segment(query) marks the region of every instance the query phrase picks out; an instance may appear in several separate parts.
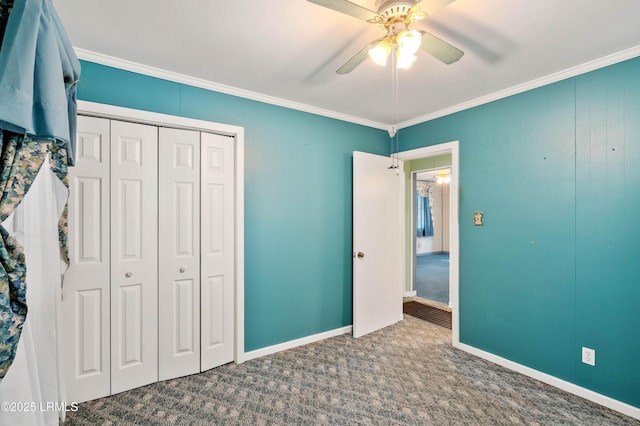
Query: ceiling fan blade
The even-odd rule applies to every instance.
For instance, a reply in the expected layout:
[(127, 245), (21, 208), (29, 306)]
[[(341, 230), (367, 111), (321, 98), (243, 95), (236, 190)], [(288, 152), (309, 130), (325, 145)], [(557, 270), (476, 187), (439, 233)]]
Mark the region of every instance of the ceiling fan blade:
[(366, 46), (350, 59), (335, 72), (342, 75), (350, 73), (354, 69), (364, 61), (368, 56), (368, 50), (373, 47), (377, 45), (382, 39), (377, 40), (373, 41)]
[(447, 65), (451, 64), (459, 60), (464, 54), (464, 52), (441, 39), (425, 31), (419, 31), (423, 34), (421, 48), (428, 53)]
[(456, 0), (422, 0), (418, 2), (418, 3), (421, 10), (425, 12), (429, 15), (431, 15), (450, 4)]
[(375, 19), (377, 13), (359, 5), (346, 0), (308, 0), (309, 2), (323, 6), (328, 8), (366, 21), (371, 19)]

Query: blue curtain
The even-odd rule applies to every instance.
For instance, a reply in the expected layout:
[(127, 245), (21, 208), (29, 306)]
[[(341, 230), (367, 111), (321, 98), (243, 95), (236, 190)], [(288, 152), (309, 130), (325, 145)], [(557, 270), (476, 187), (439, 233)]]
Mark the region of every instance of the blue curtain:
[(419, 237), (426, 237), (433, 236), (434, 234), (433, 224), (429, 199), (429, 197), (423, 197), (416, 193), (416, 235)]

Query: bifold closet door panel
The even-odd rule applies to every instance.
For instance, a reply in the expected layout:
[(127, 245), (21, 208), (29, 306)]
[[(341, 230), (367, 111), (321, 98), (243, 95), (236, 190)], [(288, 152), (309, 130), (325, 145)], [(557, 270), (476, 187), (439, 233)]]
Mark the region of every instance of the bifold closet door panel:
[(234, 274), (235, 250), (235, 206), (234, 202), (235, 186), (235, 162), (234, 141), (231, 137), (206, 133), (201, 133), (201, 284), (202, 352), (201, 365), (202, 371), (234, 361), (234, 299), (235, 278)]
[(158, 381), (158, 337), (157, 316), (158, 310), (157, 277), (157, 127), (117, 121), (111, 121), (111, 345), (112, 394)]
[(164, 380), (196, 373), (200, 371), (200, 171), (200, 132), (179, 129), (159, 128), (159, 135), (159, 276), (158, 290), (159, 294), (159, 379)]
[(64, 278), (62, 309), (62, 335), (64, 351), (64, 377), (69, 401), (82, 402), (110, 395), (110, 260), (109, 241), (109, 120), (97, 118), (79, 116), (78, 120), (76, 166), (69, 168), (69, 182), (70, 190), (68, 219), (69, 235), (70, 265)]

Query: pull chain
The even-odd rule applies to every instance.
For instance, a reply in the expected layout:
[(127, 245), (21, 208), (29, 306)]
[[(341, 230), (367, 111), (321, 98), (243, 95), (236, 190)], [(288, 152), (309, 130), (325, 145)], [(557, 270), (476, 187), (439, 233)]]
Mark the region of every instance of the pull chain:
[(396, 169), (396, 173), (399, 174), (399, 161), (398, 157), (399, 143), (399, 136), (397, 127), (399, 111), (399, 99), (398, 76), (398, 70), (396, 65), (397, 59), (397, 47), (394, 47), (392, 54), (391, 72), (392, 74), (391, 83), (393, 119), (393, 124), (389, 132), (390, 137), (391, 155), (392, 165), (388, 168), (392, 169)]

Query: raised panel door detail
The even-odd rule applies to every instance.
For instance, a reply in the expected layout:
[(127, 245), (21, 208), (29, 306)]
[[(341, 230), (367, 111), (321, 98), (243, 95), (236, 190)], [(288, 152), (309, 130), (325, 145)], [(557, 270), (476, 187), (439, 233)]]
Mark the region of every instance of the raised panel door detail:
[(207, 221), (207, 228), (209, 232), (206, 251), (210, 254), (216, 254), (224, 251), (225, 207), (224, 186), (220, 184), (208, 184), (206, 187), (205, 201), (208, 207), (207, 211), (208, 215), (202, 219)]
[(126, 367), (142, 363), (142, 299), (142, 284), (135, 284), (120, 288), (120, 303), (122, 307), (120, 320), (121, 338), (120, 346), (121, 350), (120, 361), (120, 367)]
[(103, 135), (100, 133), (78, 132), (76, 147), (77, 145), (76, 161), (89, 161), (98, 163), (102, 162), (103, 140)]
[(142, 182), (139, 180), (119, 180), (121, 199), (119, 206), (119, 215), (121, 222), (119, 241), (120, 239), (120, 250), (118, 258), (121, 260), (142, 259), (142, 230), (141, 226), (142, 222), (142, 207), (143, 203), (142, 196)]
[(197, 232), (194, 220), (194, 210), (196, 203), (194, 196), (194, 184), (191, 182), (179, 182), (174, 184), (175, 207), (175, 223), (173, 227), (175, 233), (176, 249), (176, 256), (194, 256), (194, 238)]
[(193, 144), (175, 143), (174, 148), (174, 168), (184, 168), (194, 170), (195, 163), (194, 158), (195, 150)]
[(207, 324), (208, 334), (205, 336), (206, 348), (210, 349), (223, 343), (224, 335), (224, 290), (224, 276), (207, 277), (206, 283), (207, 289), (203, 293), (207, 299), (202, 302), (206, 305), (203, 307), (204, 319)]
[(222, 148), (210, 146), (206, 148), (206, 172), (224, 173), (224, 151)]
[(126, 164), (136, 166), (142, 166), (142, 139), (133, 138), (125, 137), (120, 137), (118, 142), (119, 142), (119, 155), (120, 164)]
[(174, 318), (175, 324), (173, 328), (174, 332), (174, 353), (177, 355), (188, 353), (190, 354), (194, 352), (193, 317), (195, 303), (194, 298), (194, 284), (193, 280), (182, 280), (174, 282)]
[(98, 177), (76, 177), (72, 186), (75, 189), (73, 199), (75, 196), (75, 218), (77, 218), (77, 223), (75, 226), (78, 232), (74, 233), (76, 238), (74, 242), (77, 248), (74, 252), (75, 263), (90, 263), (101, 262), (102, 258), (102, 223), (103, 217), (102, 192), (103, 180)]
[(77, 377), (89, 376), (102, 373), (103, 362), (102, 357), (102, 299), (103, 295), (101, 289), (94, 289), (76, 292), (75, 305), (76, 315), (78, 322), (75, 346), (76, 373)]

